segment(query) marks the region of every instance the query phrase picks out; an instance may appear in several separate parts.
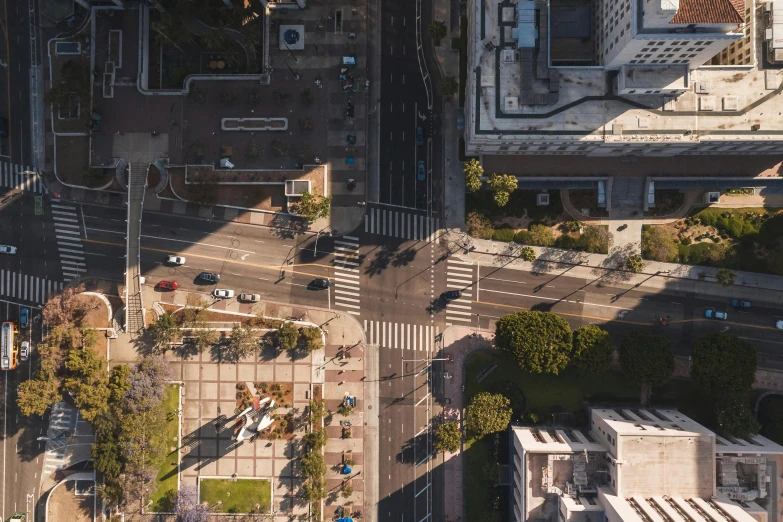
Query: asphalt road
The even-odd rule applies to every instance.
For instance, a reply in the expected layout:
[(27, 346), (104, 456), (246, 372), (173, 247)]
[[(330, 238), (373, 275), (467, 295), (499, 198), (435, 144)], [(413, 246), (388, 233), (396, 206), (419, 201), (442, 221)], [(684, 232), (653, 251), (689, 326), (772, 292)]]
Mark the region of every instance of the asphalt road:
[(0, 156), (10, 157), (11, 162), (18, 164), (30, 164), (32, 159), (30, 154), (31, 124), (29, 76), (31, 63), (29, 5), (27, 0), (2, 0), (0, 7), (0, 17), (3, 23), (0, 38), (0, 58), (8, 65), (0, 68), (0, 82), (5, 100), (0, 101), (0, 115), (9, 118), (9, 137), (0, 139)]
[[(379, 202), (405, 207), (426, 208), (431, 178), (433, 174), (431, 160), (428, 154), (433, 136), (431, 125), (433, 119), (423, 78), (423, 70), (417, 58), (416, 19), (416, 2), (382, 2), (381, 21), (381, 92), (380, 115), (380, 181)], [(418, 180), (418, 167), (420, 160), (424, 166), (424, 180)], [(421, 129), (421, 140), (417, 143), (417, 129)]]
[[(2, 444), (0, 456), (0, 515), (4, 521), (15, 513), (27, 513), (30, 520), (39, 498), (38, 486), (41, 478), (44, 445), (35, 439), (44, 433), (46, 426), (44, 419), (35, 417), (29, 418), (21, 415), (16, 405), (16, 391), (20, 382), (29, 378), (37, 358), (34, 348), (29, 361), (21, 361), (15, 370), (0, 372), (0, 394), (2, 394)], [(18, 321), (21, 305), (14, 303), (0, 302), (0, 320)], [(21, 339), (31, 341), (31, 345), (35, 347), (35, 341), (40, 339), (40, 319), (32, 323), (30, 328), (23, 330), (18, 334)], [(39, 311), (32, 310), (32, 316), (38, 315)]]

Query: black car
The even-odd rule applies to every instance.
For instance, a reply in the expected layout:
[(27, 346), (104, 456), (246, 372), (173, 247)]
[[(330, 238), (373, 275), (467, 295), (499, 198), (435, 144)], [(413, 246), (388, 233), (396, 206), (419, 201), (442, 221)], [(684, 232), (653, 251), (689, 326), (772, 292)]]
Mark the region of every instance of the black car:
[(199, 280), (210, 284), (217, 284), (220, 280), (220, 275), (210, 272), (201, 272), (198, 277)]
[(451, 291), (447, 291), (443, 292), (442, 297), (446, 300), (448, 301), (458, 299), (461, 297), (461, 291), (459, 290), (449, 290)]
[(318, 279), (314, 279), (311, 284), (312, 288), (327, 289), (330, 287), (330, 279), (320, 278)]

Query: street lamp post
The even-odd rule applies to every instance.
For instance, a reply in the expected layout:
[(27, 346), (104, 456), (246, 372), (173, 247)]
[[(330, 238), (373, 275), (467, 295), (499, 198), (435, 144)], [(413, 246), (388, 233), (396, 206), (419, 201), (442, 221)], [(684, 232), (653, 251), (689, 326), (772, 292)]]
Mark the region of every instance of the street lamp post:
[(284, 60), (285, 65), (294, 77), (294, 79), (298, 81), (300, 78), (300, 77), (290, 66), (287, 62), (287, 61)]
[(317, 246), (319, 237), (322, 232), (331, 227), (331, 225), (327, 225), (327, 226), (323, 228), (317, 232), (316, 239), (314, 247), (314, 257), (318, 256), (317, 255)]
[(295, 63), (299, 63), (299, 61), (297, 57), (293, 54), (290, 48), (285, 40), (285, 38), (282, 38), (282, 40), (287, 50), (290, 55), (295, 61)]

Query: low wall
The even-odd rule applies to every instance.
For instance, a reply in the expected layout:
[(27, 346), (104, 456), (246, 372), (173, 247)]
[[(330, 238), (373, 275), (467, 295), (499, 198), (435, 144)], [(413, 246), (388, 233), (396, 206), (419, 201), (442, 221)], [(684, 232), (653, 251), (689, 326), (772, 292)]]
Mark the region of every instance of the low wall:
[(221, 121), (221, 129), (225, 131), (286, 131), (288, 128), (288, 118), (223, 118)]

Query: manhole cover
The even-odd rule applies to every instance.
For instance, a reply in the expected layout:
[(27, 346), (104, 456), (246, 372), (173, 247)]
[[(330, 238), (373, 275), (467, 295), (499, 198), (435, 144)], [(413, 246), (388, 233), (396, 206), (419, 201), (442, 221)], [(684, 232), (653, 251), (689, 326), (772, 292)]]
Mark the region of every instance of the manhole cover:
[(294, 45), (299, 42), (300, 36), (299, 31), (293, 29), (289, 29), (284, 32), (283, 38), (286, 44), (290, 45), (288, 46)]

